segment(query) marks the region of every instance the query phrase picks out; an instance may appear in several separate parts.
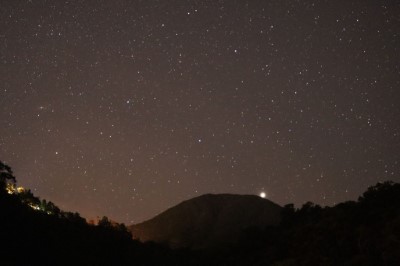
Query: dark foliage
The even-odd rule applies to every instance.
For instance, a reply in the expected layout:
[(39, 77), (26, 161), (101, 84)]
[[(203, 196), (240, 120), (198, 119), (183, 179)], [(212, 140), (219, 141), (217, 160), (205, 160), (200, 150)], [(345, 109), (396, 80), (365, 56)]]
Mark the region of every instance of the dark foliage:
[(293, 205), (286, 205), (282, 212), (282, 220), (280, 225), (276, 227), (268, 227), (263, 230), (248, 230), (247, 236), (242, 240), (241, 244), (220, 257), (220, 262), (235, 265), (362, 265), (400, 265), (400, 185), (392, 182), (385, 182), (369, 188), (356, 202), (345, 202), (332, 207), (321, 208), (320, 206), (309, 203), (304, 204), (302, 208), (296, 210)]
[[(384, 182), (370, 188), (355, 202), (345, 202), (332, 207), (323, 208), (310, 202), (305, 204), (299, 209), (295, 209), (293, 205), (287, 205), (283, 208), (280, 225), (266, 227), (262, 230), (249, 227), (240, 243), (233, 246), (225, 246), (218, 249), (197, 251), (183, 250), (173, 250), (155, 243), (142, 244), (134, 240), (123, 224), (116, 224), (104, 216), (97, 225), (89, 225), (78, 213), (63, 212), (52, 203), (35, 197), (29, 190), (16, 194), (8, 194), (4, 185), (0, 188), (0, 265), (275, 265), (400, 265), (400, 184)], [(2, 180), (3, 184), (10, 181), (8, 174), (12, 175), (12, 170), (1, 162), (3, 171), (8, 176)], [(15, 178), (10, 180), (15, 183)]]
[(166, 247), (150, 243), (144, 244), (133, 240), (131, 235), (123, 224), (112, 223), (107, 217), (103, 217), (97, 225), (88, 224), (78, 213), (64, 212), (52, 203), (45, 200), (41, 200), (33, 195), (30, 190), (24, 190), (18, 193), (9, 194), (4, 185), (0, 190), (0, 265), (166, 265), (176, 265), (176, 258), (185, 258), (189, 262), (188, 252), (172, 251)]
[(4, 190), (6, 187), (7, 183), (12, 182), (10, 183), (15, 183), (16, 181), (16, 179), (10, 167), (2, 162), (1, 160), (0, 163), (0, 189)]

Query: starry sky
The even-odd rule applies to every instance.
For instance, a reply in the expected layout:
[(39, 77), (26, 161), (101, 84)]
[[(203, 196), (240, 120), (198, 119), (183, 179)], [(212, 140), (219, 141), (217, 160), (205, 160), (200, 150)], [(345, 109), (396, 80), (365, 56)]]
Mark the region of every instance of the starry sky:
[(68, 211), (77, 211), (87, 219), (105, 215), (117, 221), (129, 224), (143, 221), (184, 200), (207, 193), (266, 194), (267, 198), (281, 205), (294, 203), (298, 206), (309, 200), (324, 206), (355, 199), (368, 187), (386, 179), (400, 182), (400, 1), (350, 1), (216, 0), (212, 1), (110, 0), (84, 1), (0, 0), (0, 159), (13, 168), (19, 184)]

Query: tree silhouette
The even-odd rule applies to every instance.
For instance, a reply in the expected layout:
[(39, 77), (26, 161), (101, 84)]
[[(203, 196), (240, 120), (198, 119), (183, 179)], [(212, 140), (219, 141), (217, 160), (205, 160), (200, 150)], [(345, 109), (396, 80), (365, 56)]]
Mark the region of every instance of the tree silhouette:
[[(134, 240), (124, 224), (118, 224), (105, 216), (100, 219), (97, 226), (89, 225), (78, 213), (64, 212), (50, 201), (36, 197), (29, 189), (22, 189), (16, 193), (7, 194), (5, 189), (16, 182), (10, 167), (0, 161), (0, 179), (2, 187), (0, 189), (0, 237), (2, 245), (1, 252), (1, 265), (46, 265), (63, 258), (62, 265), (131, 265), (133, 261), (138, 265), (297, 265), (400, 265), (400, 189), (400, 184), (391, 182), (379, 183), (371, 187), (356, 201), (344, 202), (331, 207), (324, 207), (308, 202), (298, 209), (292, 204), (285, 205), (281, 213), (281, 222), (278, 226), (254, 227), (246, 228), (239, 242), (212, 250), (171, 250), (166, 246), (150, 243), (143, 244)], [(21, 251), (26, 255), (20, 257)]]
[(109, 220), (107, 216), (103, 216), (102, 219), (101, 218), (98, 222), (98, 226), (109, 228), (113, 227), (112, 226), (112, 222)]
[(5, 190), (6, 187), (9, 182), (16, 184), (16, 179), (14, 175), (13, 174), (11, 167), (10, 167), (2, 162), (1, 160), (0, 162), (0, 188), (1, 190)]
[(39, 198), (34, 196), (30, 189), (26, 189), (28, 190), (24, 190), (18, 194), (18, 198), (20, 199), (22, 203), (24, 203), (28, 205), (40, 206), (40, 202), (41, 203)]

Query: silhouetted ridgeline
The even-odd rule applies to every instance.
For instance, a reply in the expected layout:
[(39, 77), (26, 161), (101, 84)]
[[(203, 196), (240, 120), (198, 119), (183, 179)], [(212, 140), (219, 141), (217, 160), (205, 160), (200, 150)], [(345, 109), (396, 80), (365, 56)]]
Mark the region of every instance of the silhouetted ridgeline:
[[(291, 204), (281, 208), (268, 201), (272, 211), (280, 210), (279, 221), (260, 223), (261, 219), (251, 224), (243, 223), (241, 228), (245, 228), (239, 234), (237, 227), (231, 226), (240, 237), (230, 243), (217, 241), (212, 245), (194, 242), (197, 238), (191, 236), (200, 232), (207, 234), (206, 228), (214, 228), (211, 234), (228, 234), (229, 227), (220, 229), (237, 215), (236, 208), (246, 208), (247, 200), (253, 205), (258, 199), (246, 196), (244, 201), (232, 195), (213, 198), (210, 194), (196, 199), (201, 201), (188, 200), (189, 204), (182, 203), (191, 219), (198, 217), (199, 222), (193, 224), (191, 221), (169, 221), (173, 224), (181, 224), (185, 229), (185, 237), (189, 237), (189, 247), (204, 248), (193, 252), (187, 249), (171, 250), (167, 247), (151, 243), (143, 244), (132, 239), (130, 234), (123, 225), (111, 223), (107, 218), (103, 218), (97, 226), (88, 224), (76, 213), (63, 212), (52, 203), (37, 198), (28, 190), (16, 187), (16, 181), (10, 168), (0, 161), (0, 265), (276, 265), (400, 265), (400, 184), (390, 182), (380, 183), (370, 188), (355, 202), (345, 202), (332, 207), (322, 207), (309, 203), (296, 210)], [(219, 207), (214, 203), (215, 198), (224, 203)], [(213, 203), (215, 208), (209, 213), (209, 202)], [(173, 231), (162, 235), (168, 237), (173, 236)], [(259, 216), (277, 217), (266, 213)], [(173, 219), (181, 215), (167, 215)], [(232, 206), (225, 209), (224, 204)], [(256, 204), (264, 205), (265, 201)]]
[(52, 203), (35, 197), (29, 190), (16, 187), (16, 181), (10, 168), (0, 161), (0, 265), (139, 265), (161, 265), (165, 263), (175, 265), (174, 256), (180, 252), (170, 252), (168, 248), (153, 244), (142, 244), (132, 239), (131, 235), (123, 224), (115, 224), (105, 217), (99, 221), (97, 226), (89, 224), (77, 213), (64, 212)]
[(143, 241), (153, 241), (159, 243), (164, 243), (174, 248), (186, 248), (197, 249), (226, 247), (237, 243), (242, 235), (245, 228), (253, 227), (261, 229), (268, 225), (278, 225), (280, 221), (280, 215), (282, 207), (266, 199), (253, 195), (213, 194), (207, 194), (183, 202), (171, 208), (151, 219), (142, 223), (128, 227), (133, 233), (134, 238)]
[[(137, 236), (165, 243), (170, 243), (188, 248), (197, 248), (202, 245), (209, 249), (202, 252), (205, 264), (212, 262), (216, 265), (400, 265), (400, 185), (392, 182), (385, 182), (369, 188), (356, 202), (351, 201), (338, 204), (334, 207), (327, 207), (323, 208), (310, 202), (304, 204), (302, 208), (296, 210), (291, 203), (282, 208), (273, 205), (268, 201), (258, 198), (261, 205), (257, 206), (253, 198), (245, 196), (246, 202), (240, 195), (205, 195), (182, 203), (172, 208), (150, 220), (139, 225), (130, 227), (135, 237), (135, 229), (138, 230)], [(259, 218), (264, 221), (264, 227), (257, 221), (238, 234), (238, 226), (250, 225), (249, 218), (258, 219), (253, 210), (259, 210)], [(225, 236), (230, 232), (239, 236), (239, 241), (234, 237), (230, 238), (231, 243), (223, 243), (219, 236)], [(275, 210), (280, 209), (280, 224), (276, 225)], [(208, 241), (211, 238), (221, 245), (213, 245)], [(245, 206), (247, 201), (248, 214), (243, 214)], [(190, 229), (182, 223), (181, 219), (191, 226)], [(269, 216), (260, 210), (270, 210)], [(197, 213), (198, 221), (194, 221)], [(232, 228), (232, 223), (238, 225)]]
[[(263, 230), (248, 230), (247, 237), (243, 238), (240, 245), (236, 247), (235, 251), (231, 250), (229, 254), (236, 254), (231, 257), (231, 261), (237, 264), (245, 264), (246, 260), (249, 264), (275, 265), (400, 265), (400, 184), (389, 182), (384, 182), (371, 187), (355, 202), (351, 201), (338, 204), (334, 207), (321, 207), (308, 202), (301, 209), (295, 210), (292, 205), (287, 205), (283, 208), (281, 225), (274, 227), (267, 227)], [(228, 254), (222, 261), (227, 260)]]

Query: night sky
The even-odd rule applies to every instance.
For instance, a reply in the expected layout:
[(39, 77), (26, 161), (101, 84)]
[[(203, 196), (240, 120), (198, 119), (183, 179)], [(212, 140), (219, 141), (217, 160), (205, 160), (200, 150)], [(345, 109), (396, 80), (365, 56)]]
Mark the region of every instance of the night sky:
[(77, 211), (87, 219), (105, 215), (114, 220), (128, 224), (145, 220), (184, 200), (207, 193), (266, 194), (267, 198), (279, 204), (314, 202), (325, 206), (348, 200), (355, 200), (367, 187), (386, 180), (400, 182), (400, 1), (284, 1), (280, 0), (262, 1), (127, 1), (88, 1), (0, 0), (0, 159), (13, 168), (19, 184), (32, 190), (35, 195), (53, 202), (66, 211)]

